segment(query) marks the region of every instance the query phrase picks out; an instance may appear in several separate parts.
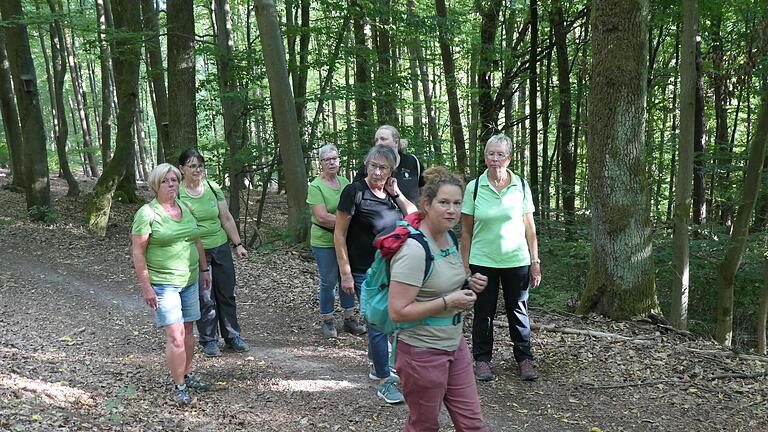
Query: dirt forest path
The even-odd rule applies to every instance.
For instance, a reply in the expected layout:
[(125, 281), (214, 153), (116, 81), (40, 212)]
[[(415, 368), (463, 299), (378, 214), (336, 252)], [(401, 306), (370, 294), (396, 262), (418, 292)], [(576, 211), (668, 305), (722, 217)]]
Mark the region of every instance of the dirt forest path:
[[(367, 378), (366, 339), (343, 333), (335, 341), (322, 338), (317, 324), (316, 273), (314, 262), (294, 249), (264, 247), (237, 264), (239, 313), (244, 336), (253, 349), (245, 355), (226, 351), (217, 359), (204, 358), (200, 350), (196, 355), (196, 373), (214, 384), (214, 391), (198, 393), (195, 405), (182, 409), (170, 399), (170, 380), (163, 359), (164, 334), (153, 326), (151, 312), (141, 303), (128, 260), (128, 226), (136, 207), (116, 204), (106, 238), (93, 238), (77, 226), (83, 199), (62, 198), (61, 182), (54, 180), (54, 193), (61, 218), (54, 226), (25, 223), (23, 197), (0, 189), (0, 425), (0, 430), (138, 430), (368, 431), (401, 430), (408, 407), (388, 405), (376, 397), (374, 383)], [(491, 431), (571, 431), (768, 430), (766, 362), (758, 358), (735, 358), (707, 342), (688, 339), (646, 323), (624, 323), (534, 311), (534, 317), (540, 324), (624, 335), (626, 340), (544, 331), (534, 333), (541, 379), (530, 384), (518, 380), (504, 328), (498, 328), (494, 361), (498, 374), (497, 380), (479, 386), (484, 415)], [(284, 217), (284, 202), (273, 196), (266, 211), (277, 228)], [(442, 414), (443, 431), (453, 430), (447, 414)]]

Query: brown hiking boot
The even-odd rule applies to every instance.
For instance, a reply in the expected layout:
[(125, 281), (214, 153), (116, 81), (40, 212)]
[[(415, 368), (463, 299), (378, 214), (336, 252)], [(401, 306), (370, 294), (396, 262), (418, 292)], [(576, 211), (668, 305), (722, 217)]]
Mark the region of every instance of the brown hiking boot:
[(475, 376), (478, 381), (490, 381), (494, 379), (494, 375), (491, 369), (490, 362), (484, 361), (475, 361)]
[(533, 360), (527, 359), (522, 361), (518, 364), (520, 376), (523, 381), (532, 381), (537, 379), (538, 375), (533, 365)]

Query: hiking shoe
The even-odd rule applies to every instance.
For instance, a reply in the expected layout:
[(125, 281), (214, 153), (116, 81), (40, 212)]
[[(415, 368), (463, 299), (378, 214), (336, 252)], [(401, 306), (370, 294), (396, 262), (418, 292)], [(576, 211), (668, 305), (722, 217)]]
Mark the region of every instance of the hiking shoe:
[(217, 341), (209, 341), (204, 343), (204, 353), (206, 357), (216, 357), (221, 356), (221, 352)]
[(390, 378), (382, 384), (381, 383), (378, 387), (377, 395), (383, 399), (389, 404), (395, 404), (404, 402), (404, 397), (398, 388), (398, 384), (394, 380)]
[(333, 319), (327, 319), (322, 321), (321, 327), (324, 337), (329, 338), (335, 338), (338, 336)]
[(227, 342), (227, 345), (232, 348), (236, 352), (240, 352), (238, 353), (246, 352), (250, 350), (249, 345), (240, 337), (238, 336)]
[(532, 381), (537, 379), (538, 375), (533, 365), (533, 361), (529, 359), (525, 359), (518, 364), (520, 376), (522, 380), (527, 381)]
[(343, 326), (346, 331), (355, 335), (359, 335), (366, 334), (367, 330), (366, 326), (360, 323), (359, 322), (356, 317), (348, 317), (350, 318), (345, 318)]
[(475, 361), (475, 376), (478, 381), (490, 381), (494, 379), (494, 375), (491, 369), (490, 362), (486, 361)]
[(173, 394), (174, 396), (174, 400), (177, 404), (182, 405), (188, 405), (192, 403), (192, 398), (189, 393), (187, 386), (186, 385), (181, 388), (174, 386)]
[(191, 374), (185, 374), (185, 383), (188, 389), (189, 388), (200, 391), (207, 391), (211, 388), (208, 384), (202, 381), (194, 375), (190, 373)]
[[(375, 368), (373, 364), (370, 364), (368, 377), (372, 380), (378, 380), (382, 379), (377, 376), (376, 375)], [(394, 369), (390, 367), (390, 375), (388, 379), (393, 380), (396, 384), (400, 385), (400, 377), (396, 374)]]

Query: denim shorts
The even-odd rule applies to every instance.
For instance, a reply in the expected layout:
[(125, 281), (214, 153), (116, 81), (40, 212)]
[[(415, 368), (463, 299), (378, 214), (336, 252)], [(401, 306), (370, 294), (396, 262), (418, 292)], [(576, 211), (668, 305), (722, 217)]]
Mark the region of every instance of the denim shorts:
[(155, 319), (157, 327), (164, 327), (175, 323), (196, 321), (201, 318), (199, 299), (199, 292), (198, 283), (197, 281), (185, 287), (169, 285), (152, 285), (157, 297), (157, 308), (155, 311)]

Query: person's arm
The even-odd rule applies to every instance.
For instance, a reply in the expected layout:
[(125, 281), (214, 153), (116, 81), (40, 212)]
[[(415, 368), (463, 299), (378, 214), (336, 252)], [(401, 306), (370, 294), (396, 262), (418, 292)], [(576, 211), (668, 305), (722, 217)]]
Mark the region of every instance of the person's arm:
[(525, 228), (525, 234), (528, 246), (531, 261), (530, 272), (530, 283), (533, 288), (538, 287), (542, 279), (541, 270), (541, 264), (538, 253), (538, 247), (535, 223), (533, 216), (533, 213), (526, 213), (523, 215)]
[(247, 258), (247, 251), (242, 243), (235, 221), (228, 208), (227, 200), (218, 201), (218, 202), (219, 212), (219, 219), (223, 228), (232, 244), (236, 245), (235, 250), (237, 256), (241, 259)]
[(336, 220), (336, 215), (328, 212), (325, 204), (317, 204), (311, 206), (311, 210), (313, 215), (317, 220), (319, 225), (331, 229), (335, 228)]
[(157, 309), (157, 297), (155, 292), (151, 285), (146, 260), (146, 251), (148, 243), (149, 234), (137, 235), (135, 234), (131, 236), (132, 242), (132, 258), (134, 270), (141, 288), (144, 302), (148, 306), (153, 309)]
[(410, 202), (400, 190), (397, 183), (397, 179), (393, 177), (390, 177), (385, 184), (385, 189), (395, 203), (400, 209), (404, 216), (416, 212), (418, 210), (414, 203)]
[(447, 309), (463, 310), (472, 307), (477, 297), (473, 290), (457, 290), (445, 296), (426, 301), (415, 301), (420, 288), (416, 286), (393, 280), (394, 281), (390, 281), (389, 294), (388, 311), (392, 321), (397, 323), (402, 322), (416, 321), (449, 310)]
[(343, 211), (337, 209), (334, 233), (334, 243), (341, 280), (340, 286), (347, 294), (354, 294), (354, 280), (352, 275), (346, 241), (348, 230), (352, 215)]
[(473, 234), (474, 216), (472, 215), (462, 213), (462, 224), (460, 248), (465, 274), (470, 275), (471, 273), (469, 266), (469, 259)]
[(211, 288), (211, 273), (209, 264), (207, 262), (204, 249), (201, 241), (199, 238), (195, 240), (195, 247), (197, 248), (199, 256), (199, 267), (201, 278), (201, 285), (199, 289), (206, 290)]

